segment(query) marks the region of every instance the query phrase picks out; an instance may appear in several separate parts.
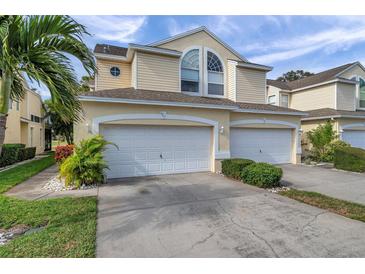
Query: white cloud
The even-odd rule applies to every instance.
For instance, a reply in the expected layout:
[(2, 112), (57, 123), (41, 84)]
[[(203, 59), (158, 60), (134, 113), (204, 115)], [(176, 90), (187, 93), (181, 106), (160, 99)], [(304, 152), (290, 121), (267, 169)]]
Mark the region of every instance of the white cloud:
[(277, 40), (271, 43), (264, 44), (258, 43), (246, 46), (246, 50), (251, 51), (262, 51), (260, 52), (274, 51), (273, 53), (257, 55), (250, 59), (254, 62), (260, 62), (271, 63), (279, 61), (286, 60), (301, 56), (318, 50), (322, 50), (327, 54), (331, 54), (340, 51), (349, 49), (354, 44), (365, 41), (365, 21), (363, 25), (357, 23), (355, 27), (338, 27), (313, 34), (308, 34), (287, 39)]
[(75, 17), (78, 21), (86, 26), (91, 34), (96, 38), (104, 40), (117, 41), (117, 42), (126, 43), (135, 42), (137, 33), (141, 28), (147, 21), (147, 16), (78, 16)]
[(168, 18), (168, 31), (170, 36), (173, 36), (199, 27), (199, 25), (195, 24), (191, 24), (183, 25), (179, 24), (176, 19), (172, 18)]
[(242, 31), (240, 27), (236, 24), (234, 20), (235, 16), (214, 16), (212, 21), (211, 22), (208, 26), (208, 28), (212, 30), (215, 33), (219, 35), (228, 35), (240, 33)]

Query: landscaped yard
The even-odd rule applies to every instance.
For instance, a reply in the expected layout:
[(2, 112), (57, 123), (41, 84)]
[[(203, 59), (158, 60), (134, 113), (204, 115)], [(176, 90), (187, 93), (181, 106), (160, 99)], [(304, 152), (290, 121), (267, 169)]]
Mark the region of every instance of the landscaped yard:
[(0, 247), (0, 257), (95, 257), (96, 217), (96, 197), (78, 198), (66, 198), (31, 201), (21, 200), (7, 197), (1, 194), (30, 177), (36, 174), (46, 168), (54, 164), (53, 155), (45, 158), (21, 165), (0, 173), (0, 229), (7, 229), (19, 225), (26, 225), (33, 228), (42, 227), (44, 228), (34, 233), (17, 237)]
[(324, 209), (334, 213), (353, 219), (365, 222), (365, 206), (363, 205), (346, 201), (330, 197), (319, 193), (299, 190), (293, 189), (288, 190), (290, 191), (283, 191), (279, 192), (280, 195), (288, 197), (304, 203)]

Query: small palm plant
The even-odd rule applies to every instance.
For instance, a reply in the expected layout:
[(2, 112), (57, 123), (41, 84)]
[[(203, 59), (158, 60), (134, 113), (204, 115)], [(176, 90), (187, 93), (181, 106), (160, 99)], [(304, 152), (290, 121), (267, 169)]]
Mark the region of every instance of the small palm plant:
[(88, 139), (81, 141), (79, 145), (75, 147), (73, 155), (69, 157), (61, 164), (60, 169), (60, 176), (64, 178), (66, 187), (72, 186), (78, 188), (83, 185), (97, 184), (103, 182), (105, 178), (104, 170), (108, 168), (106, 163), (103, 157), (103, 152), (107, 145), (113, 145), (117, 147), (114, 143), (108, 142), (100, 135), (96, 135)]

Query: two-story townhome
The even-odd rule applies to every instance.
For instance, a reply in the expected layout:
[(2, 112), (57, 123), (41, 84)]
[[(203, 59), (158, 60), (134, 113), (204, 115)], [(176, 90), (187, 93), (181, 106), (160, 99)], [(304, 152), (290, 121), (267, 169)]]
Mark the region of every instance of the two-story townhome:
[(126, 48), (103, 44), (96, 45), (95, 52), (98, 69), (95, 79), (95, 90), (80, 96), (84, 113), (83, 121), (74, 126), (75, 143), (94, 134), (101, 134), (108, 140), (118, 145), (119, 149), (110, 146), (104, 154), (110, 169), (106, 172), (109, 178), (204, 171), (218, 171), (220, 167), (220, 160), (232, 157), (250, 158), (258, 161), (274, 163), (297, 163), (301, 159), (300, 128), (300, 119), (305, 113), (285, 107), (273, 106), (266, 103), (266, 73), (273, 68), (267, 66), (251, 63), (205, 27), (201, 27), (148, 45), (130, 44)]
[(36, 153), (42, 153), (45, 149), (45, 130), (46, 132), (45, 124), (42, 118), (43, 116), (42, 100), (40, 95), (36, 91), (31, 89), (26, 84), (26, 91), (24, 99), (22, 101), (18, 102), (10, 100), (9, 109), (6, 126), (4, 143), (7, 144), (16, 143), (20, 143), (24, 144), (28, 147), (36, 147)]
[[(288, 82), (282, 82), (274, 80), (267, 80), (268, 87), (268, 103), (273, 105), (290, 107), (307, 112), (308, 116), (302, 118), (302, 130), (305, 133), (315, 128), (320, 124), (328, 120), (333, 121), (334, 127), (338, 133), (341, 139), (355, 147), (365, 148), (365, 68), (358, 62), (354, 62), (330, 69), (299, 80)], [(308, 145), (306, 138), (306, 134), (303, 134), (303, 142), (304, 146)]]

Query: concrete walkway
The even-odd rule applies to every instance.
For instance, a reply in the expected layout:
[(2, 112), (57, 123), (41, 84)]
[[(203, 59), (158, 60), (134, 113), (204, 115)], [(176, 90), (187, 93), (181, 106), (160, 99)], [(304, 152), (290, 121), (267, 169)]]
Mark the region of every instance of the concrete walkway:
[(57, 165), (53, 165), (34, 176), (30, 178), (22, 183), (10, 189), (5, 195), (18, 198), (29, 200), (34, 200), (50, 198), (64, 197), (68, 197), (97, 196), (97, 188), (85, 190), (81, 190), (59, 191), (57, 192), (50, 190), (43, 189), (43, 187), (47, 182), (51, 178), (58, 174), (58, 169)]
[(316, 192), (336, 198), (358, 203), (365, 204), (365, 174), (356, 173), (336, 170), (330, 168), (303, 166), (305, 165), (282, 165), (283, 173), (283, 181), (284, 185), (297, 189)]

